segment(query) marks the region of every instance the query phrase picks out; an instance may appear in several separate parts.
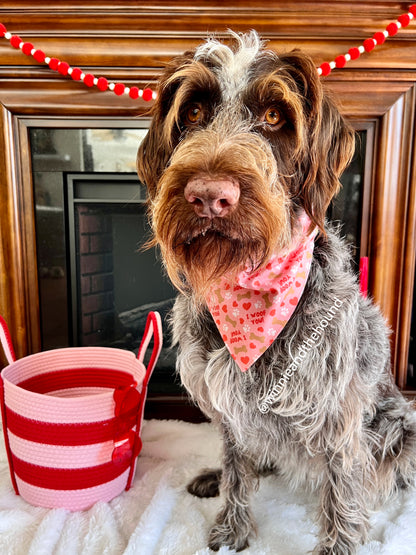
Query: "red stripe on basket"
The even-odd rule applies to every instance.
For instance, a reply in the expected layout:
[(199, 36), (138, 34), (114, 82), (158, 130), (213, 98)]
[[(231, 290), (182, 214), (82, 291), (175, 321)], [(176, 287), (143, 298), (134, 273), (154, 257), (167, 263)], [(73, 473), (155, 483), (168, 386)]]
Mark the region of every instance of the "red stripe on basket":
[(78, 469), (65, 469), (44, 467), (25, 462), (17, 457), (13, 456), (13, 465), (15, 473), (20, 479), (34, 486), (42, 488), (60, 490), (75, 490), (89, 488), (97, 486), (115, 479), (123, 473), (130, 466), (132, 453), (130, 451), (123, 460), (115, 462), (111, 461), (107, 463), (97, 466)]
[(44, 394), (55, 390), (76, 388), (83, 387), (99, 387), (113, 389), (120, 387), (126, 387), (131, 385), (135, 382), (131, 374), (123, 371), (110, 369), (85, 367), (86, 368), (66, 369), (39, 374), (25, 380), (17, 384), (20, 388), (36, 393)]
[(7, 429), (18, 437), (37, 443), (56, 445), (71, 446), (86, 445), (108, 441), (120, 436), (129, 431), (136, 424), (138, 404), (126, 413), (108, 420), (90, 423), (81, 423), (61, 424), (38, 421), (26, 418), (18, 414), (6, 407)]
[(7, 411), (5, 403), (4, 394), (4, 383), (2, 378), (0, 374), (0, 399), (1, 409), (3, 428), (3, 432), (5, 443), (7, 456), (9, 465), (9, 469), (12, 483), (15, 493), (19, 496), (19, 492), (17, 484), (14, 473), (13, 464), (13, 458), (10, 446), (9, 436), (7, 430), (8, 430), (7, 421)]

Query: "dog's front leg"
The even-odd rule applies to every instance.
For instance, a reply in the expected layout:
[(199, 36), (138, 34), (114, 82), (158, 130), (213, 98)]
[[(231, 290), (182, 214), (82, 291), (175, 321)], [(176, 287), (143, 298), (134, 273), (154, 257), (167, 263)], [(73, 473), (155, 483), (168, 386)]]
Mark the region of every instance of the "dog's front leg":
[(210, 533), (209, 540), (209, 547), (216, 552), (222, 546), (228, 546), (239, 552), (248, 546), (248, 538), (255, 530), (255, 525), (249, 505), (249, 499), (257, 480), (257, 476), (249, 459), (238, 447), (234, 441), (231, 431), (223, 425), (223, 435), (224, 449), (221, 485), (221, 493), (225, 499), (225, 504), (217, 517), (216, 522)]
[(355, 553), (358, 546), (365, 540), (369, 525), (368, 510), (366, 504), (366, 487), (362, 465), (356, 461), (346, 465), (345, 455), (335, 453), (327, 457), (326, 478), (322, 488), (321, 499), (321, 512), (320, 516), (321, 532), (320, 536), (321, 542), (314, 552), (320, 555), (351, 555)]

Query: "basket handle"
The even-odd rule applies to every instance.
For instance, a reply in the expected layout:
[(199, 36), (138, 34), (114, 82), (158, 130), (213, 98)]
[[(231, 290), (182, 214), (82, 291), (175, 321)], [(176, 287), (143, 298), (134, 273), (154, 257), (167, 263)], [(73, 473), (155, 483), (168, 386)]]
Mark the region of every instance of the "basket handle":
[(143, 363), (146, 352), (151, 339), (153, 335), (153, 348), (149, 362), (146, 370), (146, 374), (143, 381), (143, 389), (145, 389), (156, 364), (158, 358), (163, 344), (162, 323), (160, 314), (157, 312), (149, 312), (147, 319), (144, 334), (139, 349), (137, 357), (138, 360)]
[(145, 403), (147, 394), (147, 387), (149, 379), (155, 366), (163, 344), (161, 315), (157, 312), (149, 312), (146, 323), (145, 330), (138, 352), (137, 358), (142, 364), (150, 341), (153, 335), (153, 348), (144, 379), (142, 384), (141, 397), (137, 413), (135, 441), (133, 447), (133, 453), (132, 460), (126, 486), (126, 492), (130, 489), (132, 482), (137, 457), (140, 452), (142, 447), (141, 434), (141, 429), (143, 421)]
[[(3, 432), (11, 480), (15, 493), (19, 496), (19, 492), (14, 472), (12, 452), (10, 446), (7, 424), (4, 383), (2, 376), (0, 372), (0, 398), (1, 418), (3, 426)], [(0, 341), (9, 364), (12, 364), (16, 359), (16, 358), (7, 323), (0, 314)]]
[(11, 339), (10, 333), (6, 322), (0, 314), (0, 340), (4, 353), (9, 364), (11, 364), (16, 361), (16, 357), (15, 353)]

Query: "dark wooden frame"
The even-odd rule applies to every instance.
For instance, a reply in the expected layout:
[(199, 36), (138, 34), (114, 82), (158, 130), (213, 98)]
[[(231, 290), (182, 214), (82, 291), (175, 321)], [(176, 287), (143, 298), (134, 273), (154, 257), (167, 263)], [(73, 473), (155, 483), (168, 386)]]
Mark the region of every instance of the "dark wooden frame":
[[(199, 43), (209, 30), (224, 35), (228, 26), (239, 31), (254, 27), (268, 39), (272, 48), (286, 50), (299, 46), (312, 54), (318, 64), (346, 51), (405, 11), (407, 3), (389, 2), (299, 2), (270, 3), (258, 2), (183, 2), (180, 9), (175, 2), (160, 2), (156, 8), (129, 2), (101, 2), (99, 10), (89, 2), (62, 2), (52, 8), (43, 1), (18, 4), (4, 3), (0, 9), (0, 19), (8, 28), (47, 52), (95, 74), (141, 86), (154, 85), (162, 66), (173, 56)], [(366, 55), (325, 79), (326, 86), (338, 97), (342, 110), (358, 129), (366, 128), (374, 148), (367, 151), (362, 230), (362, 253), (370, 258), (370, 293), (379, 304), (392, 329), (393, 370), (398, 385), (406, 390), (406, 374), (416, 249), (416, 158), (415, 154), (416, 58), (416, 22), (370, 55)], [(9, 322), (18, 357), (40, 350), (40, 334), (33, 194), (28, 129), (32, 125), (89, 126), (92, 120), (100, 120), (104, 126), (114, 125), (130, 127), (138, 116), (145, 117), (149, 104), (100, 92), (59, 76), (16, 51), (3, 39), (0, 43), (0, 231), (0, 312)], [(164, 400), (177, 406), (177, 399)], [(176, 417), (174, 407), (167, 415)]]

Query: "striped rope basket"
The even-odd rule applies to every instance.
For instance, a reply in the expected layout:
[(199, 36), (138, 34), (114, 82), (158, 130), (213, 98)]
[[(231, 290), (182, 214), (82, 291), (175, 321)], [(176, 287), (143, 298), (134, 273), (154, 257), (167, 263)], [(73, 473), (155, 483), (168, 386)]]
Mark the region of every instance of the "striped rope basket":
[[(16, 360), (8, 328), (4, 320), (0, 315), (0, 339), (9, 365), (2, 370), (0, 381), (0, 396), (4, 436), (12, 482), (15, 492), (34, 505), (51, 508), (65, 508), (71, 510), (86, 510), (98, 501), (109, 501), (131, 486), (135, 471), (137, 457), (142, 445), (140, 434), (148, 381), (157, 361), (162, 345), (161, 319), (159, 313), (151, 312), (148, 316), (144, 334), (137, 357), (131, 352), (105, 347), (86, 347), (58, 349), (39, 353)], [(147, 369), (144, 364), (144, 356), (153, 335), (153, 348)]]

